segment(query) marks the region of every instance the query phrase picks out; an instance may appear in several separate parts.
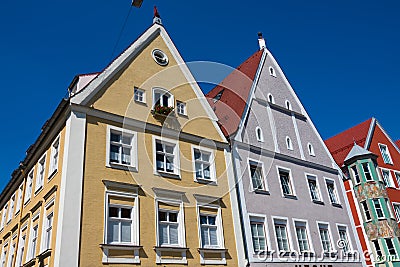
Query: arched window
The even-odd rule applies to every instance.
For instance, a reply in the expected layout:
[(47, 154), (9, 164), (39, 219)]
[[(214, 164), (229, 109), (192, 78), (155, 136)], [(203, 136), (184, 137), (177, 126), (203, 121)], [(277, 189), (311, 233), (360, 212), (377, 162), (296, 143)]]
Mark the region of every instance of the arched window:
[(287, 136), (286, 139), (286, 143), (288, 151), (289, 150), (293, 150), (293, 146), (292, 141), (290, 138), (290, 137)]
[(173, 95), (166, 90), (161, 88), (154, 88), (153, 91), (153, 107), (157, 106), (170, 107), (174, 107), (174, 104)]
[(263, 135), (261, 128), (257, 126), (256, 129), (256, 136), (258, 141), (260, 142), (264, 142)]
[(274, 99), (275, 98), (271, 95), (273, 94), (268, 94), (268, 101), (273, 104), (275, 104)]
[(276, 74), (274, 69), (271, 65), (269, 68), (270, 75), (274, 77), (276, 77)]
[(287, 100), (286, 101), (286, 107), (288, 110), (292, 110), (290, 102)]
[(313, 148), (312, 144), (308, 143), (308, 149), (309, 155), (314, 156), (315, 156), (314, 148)]

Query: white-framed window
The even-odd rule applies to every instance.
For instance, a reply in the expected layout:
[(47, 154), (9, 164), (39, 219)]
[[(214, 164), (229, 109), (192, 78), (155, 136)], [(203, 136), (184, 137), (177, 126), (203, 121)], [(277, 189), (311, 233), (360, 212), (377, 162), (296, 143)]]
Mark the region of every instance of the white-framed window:
[(128, 130), (108, 125), (107, 130), (107, 148), (106, 154), (107, 166), (112, 167), (128, 167), (132, 168), (136, 171), (137, 165), (137, 133), (133, 131)]
[(46, 217), (43, 222), (43, 240), (41, 241), (42, 243), (42, 251), (44, 251), (51, 248), (52, 231), (53, 227), (53, 216), (54, 218), (53, 212), (50, 212)]
[(305, 252), (309, 252), (313, 249), (311, 249), (309, 233), (308, 229), (307, 222), (302, 220), (294, 220), (294, 223), (299, 250), (300, 253)]
[(57, 137), (55, 141), (53, 143), (51, 147), (51, 152), (50, 165), (50, 169), (49, 174), (50, 176), (54, 174), (58, 169), (59, 157), (60, 141), (60, 137)]
[(6, 243), (3, 247), (2, 251), (1, 260), (1, 267), (5, 267), (6, 265), (6, 259), (8, 247), (8, 243)]
[(347, 226), (343, 225), (337, 225), (338, 232), (339, 236), (339, 240), (338, 244), (340, 244), (339, 248), (341, 248), (342, 249), (344, 253), (346, 253), (350, 251), (351, 247), (347, 230)]
[(389, 217), (395, 219), (395, 216), (392, 209), (392, 205), (390, 203), (389, 199), (385, 198), (385, 201), (388, 212), (389, 213)]
[(168, 58), (168, 57), (162, 50), (158, 49), (154, 49), (152, 52), (152, 56), (156, 63), (162, 66), (163, 66), (167, 65), (169, 61)]
[(373, 179), (371, 172), (370, 167), (368, 162), (364, 162), (363, 164), (362, 162), (362, 167), (364, 174), (366, 180), (368, 181), (372, 181)]
[(14, 214), (15, 202), (15, 193), (14, 193), (11, 198), (10, 201), (10, 208), (8, 212), (7, 224), (9, 222), (10, 222)]
[(154, 142), (154, 159), (155, 165), (154, 163), (156, 173), (163, 173), (170, 174), (179, 175), (179, 153), (178, 142), (173, 140), (162, 138), (164, 139), (158, 139), (153, 136)]
[(317, 177), (313, 175), (308, 175), (308, 174), (306, 175), (309, 189), (310, 193), (310, 194), (312, 201), (322, 201), (322, 200), (319, 188), (317, 181)]
[(292, 108), (290, 103), (287, 99), (285, 102), (286, 107), (288, 110), (292, 110)]
[(142, 103), (146, 103), (145, 91), (136, 87), (134, 89), (134, 101)]
[(294, 189), (292, 183), (291, 175), (290, 170), (278, 167), (278, 174), (281, 186), (282, 192), (284, 196), (294, 196), (295, 194)]
[(315, 156), (315, 153), (313, 145), (310, 143), (308, 143), (307, 146), (309, 155), (311, 156)]
[(276, 74), (274, 69), (271, 65), (269, 68), (269, 72), (271, 76), (276, 77)]
[(391, 171), (387, 169), (381, 169), (382, 175), (383, 180), (386, 187), (390, 187), (393, 186), (392, 178), (391, 173)]
[(351, 168), (353, 175), (353, 176), (357, 185), (358, 184), (360, 183), (360, 178), (358, 170), (356, 165), (353, 165)]
[(265, 222), (265, 218), (254, 217), (250, 217), (250, 223), (252, 240), (253, 250), (255, 254), (260, 253), (258, 252), (263, 252), (267, 251), (266, 229)]
[(46, 159), (46, 155), (45, 155), (39, 160), (38, 165), (37, 174), (36, 179), (35, 192), (37, 192), (42, 188), (44, 184), (45, 170)]
[(272, 94), (269, 93), (268, 96), (268, 102), (271, 102), (269, 103), (275, 104), (274, 98)]
[(156, 106), (170, 107), (174, 107), (174, 100), (173, 95), (166, 90), (161, 88), (154, 88), (153, 91), (153, 108)]
[(23, 262), (23, 258), (25, 249), (26, 238), (26, 234), (22, 234), (19, 241), (17, 256), (16, 261), (16, 266), (21, 266)]
[(195, 181), (214, 181), (216, 180), (214, 156), (214, 152), (212, 150), (195, 146), (192, 146), (192, 155), (195, 174)]
[(393, 257), (397, 258), (397, 253), (395, 247), (391, 238), (385, 238), (385, 242), (390, 256), (394, 256)]
[(3, 229), (6, 222), (7, 216), (8, 204), (6, 204), (3, 209), (2, 217), (1, 226), (0, 228)]
[(264, 171), (263, 170), (263, 164), (262, 162), (258, 162), (254, 160), (249, 159), (248, 162), (249, 169), (249, 173), (251, 180), (252, 189), (255, 190), (267, 190)]
[(400, 203), (392, 203), (393, 205), (393, 207), (395, 214), (397, 222), (400, 222)]
[(291, 138), (287, 136), (286, 139), (286, 145), (288, 150), (293, 150), (293, 146)]
[(9, 255), (8, 256), (7, 265), (8, 267), (12, 267), (14, 261), (15, 255), (15, 251), (16, 245), (14, 242), (10, 247)]
[(217, 215), (215, 214), (200, 213), (199, 218), (200, 222), (200, 226), (201, 240), (202, 248), (217, 248), (219, 247), (218, 234)]
[(374, 246), (374, 248), (376, 253), (379, 258), (383, 258), (381, 257), (383, 256), (382, 251), (378, 240), (373, 240), (372, 242)]
[(34, 258), (36, 255), (37, 242), (38, 234), (38, 226), (37, 222), (35, 223), (34, 223), (31, 229), (30, 238), (29, 247), (29, 251), (28, 258), (29, 260)]
[(176, 102), (177, 108), (177, 113), (180, 115), (185, 115), (183, 116), (187, 115), (186, 107), (186, 103), (179, 101)]
[(27, 184), (25, 192), (24, 203), (25, 204), (30, 200), (32, 195), (32, 191), (34, 175), (34, 168), (28, 175), (26, 184)]
[(334, 180), (329, 179), (325, 178), (327, 189), (329, 197), (330, 200), (332, 204), (340, 204), (340, 203), (336, 187), (335, 182)]
[(361, 205), (363, 210), (365, 219), (366, 221), (370, 221), (372, 219), (371, 214), (369, 210), (369, 208), (367, 202), (368, 201), (364, 201), (360, 202)]
[(329, 227), (329, 224), (325, 223), (318, 223), (318, 227), (321, 241), (322, 247), (324, 252), (332, 252), (333, 249), (332, 244), (332, 238)]
[(18, 194), (16, 206), (15, 214), (19, 214), (18, 213), (20, 210), (22, 203), (23, 186), (23, 183), (19, 186), (18, 193)]
[(262, 142), (264, 142), (264, 139), (262, 130), (258, 125), (256, 128), (256, 135), (257, 141)]
[(175, 246), (180, 247), (182, 236), (181, 238), (179, 234), (180, 230), (180, 219), (179, 217), (180, 213), (179, 209), (175, 210), (171, 210), (163, 208), (159, 208), (157, 212), (158, 214), (158, 242), (159, 246)]
[(138, 199), (137, 192), (120, 192), (107, 188), (106, 194), (105, 219), (104, 240), (106, 244), (111, 244), (115, 245), (122, 244), (138, 245), (139, 240), (138, 231), (138, 215), (138, 209), (136, 206), (138, 203)]
[(274, 225), (275, 233), (276, 237), (277, 247), (279, 251), (283, 251), (290, 252), (289, 237), (287, 229), (287, 221), (286, 219), (274, 218), (273, 221), (274, 221)]
[(399, 187), (400, 185), (400, 173), (399, 172), (395, 172), (395, 177), (398, 184)]
[(388, 149), (387, 145), (383, 144), (379, 144), (379, 147), (384, 163), (389, 164), (393, 164), (392, 159), (390, 155), (389, 149)]
[(381, 204), (379, 199), (375, 198), (374, 200), (373, 198), (373, 202), (376, 214), (379, 219), (382, 218), (384, 218), (384, 215)]

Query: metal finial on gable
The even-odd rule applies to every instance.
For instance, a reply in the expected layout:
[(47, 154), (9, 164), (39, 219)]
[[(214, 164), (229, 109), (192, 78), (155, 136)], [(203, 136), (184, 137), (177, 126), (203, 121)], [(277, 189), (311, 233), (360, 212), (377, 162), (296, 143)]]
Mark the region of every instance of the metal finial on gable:
[(156, 23), (162, 25), (162, 23), (160, 15), (156, 6), (154, 6), (154, 10), (153, 23)]

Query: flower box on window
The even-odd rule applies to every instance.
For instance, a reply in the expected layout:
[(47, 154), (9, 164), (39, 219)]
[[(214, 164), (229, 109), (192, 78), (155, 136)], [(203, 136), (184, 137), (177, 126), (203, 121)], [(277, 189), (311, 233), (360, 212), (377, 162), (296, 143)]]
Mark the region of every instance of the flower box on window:
[(151, 111), (154, 116), (160, 115), (163, 116), (167, 116), (175, 109), (172, 107), (157, 105), (156, 105), (152, 111)]

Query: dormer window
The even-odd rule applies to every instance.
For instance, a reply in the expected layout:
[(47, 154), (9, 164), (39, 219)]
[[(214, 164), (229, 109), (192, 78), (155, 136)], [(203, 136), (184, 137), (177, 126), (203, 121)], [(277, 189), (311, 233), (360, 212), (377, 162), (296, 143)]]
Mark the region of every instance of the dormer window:
[(273, 94), (268, 94), (268, 101), (273, 104), (275, 104), (274, 99), (275, 98), (271, 95)]
[(165, 90), (160, 88), (157, 88), (153, 90), (153, 106), (173, 107), (174, 106), (173, 101), (173, 95), (169, 93), (169, 92)]
[(276, 77), (276, 74), (274, 69), (271, 65), (269, 68), (269, 72), (271, 76)]

